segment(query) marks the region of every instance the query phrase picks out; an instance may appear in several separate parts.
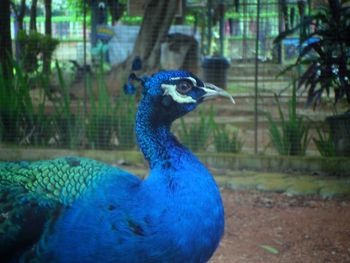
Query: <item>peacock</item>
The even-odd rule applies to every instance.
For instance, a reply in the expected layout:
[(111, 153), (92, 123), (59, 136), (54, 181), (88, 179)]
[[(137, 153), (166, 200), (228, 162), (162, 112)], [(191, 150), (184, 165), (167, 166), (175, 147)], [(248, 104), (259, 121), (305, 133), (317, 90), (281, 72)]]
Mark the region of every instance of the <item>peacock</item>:
[(142, 90), (142, 98), (139, 102), (135, 128), (138, 145), (149, 165), (150, 171), (146, 179), (142, 179), (124, 170), (95, 160), (72, 156), (33, 162), (5, 162), (0, 164), (0, 262), (75, 262), (207, 262), (217, 248), (224, 231), (224, 210), (219, 190), (211, 174), (190, 150), (183, 146), (170, 131), (171, 125), (175, 120), (194, 110), (203, 101), (220, 96), (227, 97), (234, 102), (230, 94), (212, 84), (205, 83), (192, 73), (184, 71), (159, 71), (148, 77), (139, 78), (132, 74), (129, 80), (129, 86), (135, 87), (137, 82)]

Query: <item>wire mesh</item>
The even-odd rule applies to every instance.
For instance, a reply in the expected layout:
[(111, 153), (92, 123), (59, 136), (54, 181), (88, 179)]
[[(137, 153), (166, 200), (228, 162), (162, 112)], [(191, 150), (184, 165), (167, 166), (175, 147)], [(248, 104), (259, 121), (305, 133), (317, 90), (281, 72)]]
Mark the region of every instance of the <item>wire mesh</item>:
[[(197, 74), (203, 79), (223, 87), (233, 94), (237, 102), (234, 106), (223, 100), (209, 103), (174, 124), (173, 130), (184, 143), (195, 151), (230, 152), (254, 152), (254, 133), (258, 133), (257, 152), (273, 154), (292, 154), (279, 151), (274, 133), (278, 131), (284, 136), (279, 143), (291, 147), (302, 147), (306, 149), (296, 154), (319, 154), (320, 143), (332, 153), (332, 139), (324, 119), (333, 110), (326, 102), (319, 112), (303, 108), (307, 97), (292, 89), (294, 79), (288, 74), (276, 79), (277, 75), (284, 66), (294, 61), (298, 55), (298, 33), (278, 46), (273, 45), (273, 40), (286, 26), (286, 21), (293, 26), (300, 22), (297, 1), (287, 1), (288, 18), (283, 17), (280, 1), (262, 0), (260, 6), (259, 31), (257, 35), (257, 1), (251, 0), (236, 1), (239, 5), (234, 5), (234, 1), (179, 1), (168, 32), (161, 32), (162, 26), (148, 33), (153, 34), (142, 46), (152, 45), (155, 39), (162, 38), (159, 56), (149, 58), (158, 61), (156, 69), (185, 69)], [(59, 44), (53, 48), (50, 69), (45, 71), (45, 55), (43, 51), (48, 46), (38, 47), (45, 44), (45, 22), (45, 8), (39, 4), (36, 21), (38, 35), (31, 34), (29, 11), (23, 19), (24, 42), (19, 42), (20, 30), (16, 12), (12, 11), (11, 29), (14, 54), (14, 78), (7, 81), (6, 76), (1, 75), (0, 138), (2, 143), (50, 147), (96, 149), (137, 149), (134, 132), (135, 114), (140, 95), (128, 96), (123, 94), (122, 86), (126, 80), (126, 76), (110, 77), (118, 74), (119, 64), (127, 60), (140, 36), (141, 25), (146, 16), (143, 12), (141, 1), (123, 1), (111, 11), (106, 1), (87, 1), (87, 26), (84, 39), (84, 20), (82, 7), (62, 6), (61, 1), (52, 1), (52, 38), (58, 39)], [(259, 73), (258, 78), (258, 107), (254, 111), (254, 63), (256, 56), (256, 40), (258, 44)], [(304, 124), (295, 131), (288, 130), (293, 121)], [(254, 130), (253, 114), (258, 116), (258, 130)], [(110, 15), (114, 12), (121, 12), (117, 20)], [(305, 128), (304, 137), (297, 132)], [(24, 67), (26, 62), (30, 69)]]

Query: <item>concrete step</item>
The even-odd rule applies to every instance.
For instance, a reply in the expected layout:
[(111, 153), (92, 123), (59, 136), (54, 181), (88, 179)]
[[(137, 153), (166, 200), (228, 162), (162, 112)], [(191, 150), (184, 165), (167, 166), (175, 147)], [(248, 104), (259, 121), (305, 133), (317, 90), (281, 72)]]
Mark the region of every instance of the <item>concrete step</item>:
[[(238, 81), (255, 82), (255, 76), (253, 75), (231, 75), (227, 75), (227, 80), (230, 81)], [(290, 78), (285, 77), (267, 76), (258, 76), (258, 81), (261, 82), (290, 82)]]
[[(289, 82), (285, 81), (276, 81), (272, 82), (272, 81), (267, 82), (263, 82), (259, 81), (258, 86), (259, 93), (260, 92), (268, 92), (268, 90), (271, 94), (271, 91), (276, 92), (287, 90), (289, 85)], [(233, 87), (233, 92), (235, 87), (239, 88), (240, 91), (242, 91), (242, 88), (246, 88), (248, 90), (245, 92), (250, 92), (254, 91), (255, 85), (254, 81), (244, 80), (240, 81), (234, 80), (228, 80), (228, 86), (229, 88)]]
[[(254, 75), (255, 73), (255, 64), (253, 63), (249, 63), (247, 64), (231, 62), (231, 64), (227, 72), (231, 74), (238, 75)], [(275, 76), (279, 74), (286, 66), (286, 65), (275, 64), (271, 63), (259, 63), (258, 65), (258, 69), (259, 75), (264, 76)], [(285, 75), (287, 76), (291, 73), (287, 73)]]

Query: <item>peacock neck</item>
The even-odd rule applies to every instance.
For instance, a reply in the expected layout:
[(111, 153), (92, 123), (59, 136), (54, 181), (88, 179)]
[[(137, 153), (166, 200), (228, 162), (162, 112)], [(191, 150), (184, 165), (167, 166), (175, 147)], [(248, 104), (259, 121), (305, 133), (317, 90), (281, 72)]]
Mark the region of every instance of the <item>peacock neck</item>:
[(136, 135), (137, 139), (140, 149), (149, 163), (151, 168), (155, 167), (157, 164), (161, 164), (170, 159), (172, 152), (177, 150), (182, 149), (187, 152), (179, 143), (175, 137), (170, 130), (172, 121), (166, 120), (168, 119), (162, 117), (163, 115), (160, 109), (154, 108), (150, 106), (152, 98), (144, 98), (140, 103), (136, 118)]

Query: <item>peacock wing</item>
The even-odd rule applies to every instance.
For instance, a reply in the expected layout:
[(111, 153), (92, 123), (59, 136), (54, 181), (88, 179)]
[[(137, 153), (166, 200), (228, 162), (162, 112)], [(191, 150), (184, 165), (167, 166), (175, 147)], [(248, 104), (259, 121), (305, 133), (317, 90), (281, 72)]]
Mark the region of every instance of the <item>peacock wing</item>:
[(60, 204), (57, 202), (52, 202), (49, 206), (41, 205), (40, 202), (35, 194), (31, 193), (24, 187), (20, 185), (0, 185), (0, 257), (6, 262), (23, 251), (24, 251), (38, 241), (44, 230), (45, 223), (51, 219), (55, 211), (58, 211)]
[(75, 200), (84, 193), (86, 189), (93, 187), (107, 174), (111, 172), (116, 173), (123, 173), (123, 171), (103, 163), (91, 159), (74, 157), (64, 157), (46, 161), (28, 162), (23, 161), (19, 162), (10, 162), (0, 163), (0, 257), (6, 261), (26, 250), (38, 241), (48, 225), (49, 221), (54, 221), (62, 207), (68, 206)]

